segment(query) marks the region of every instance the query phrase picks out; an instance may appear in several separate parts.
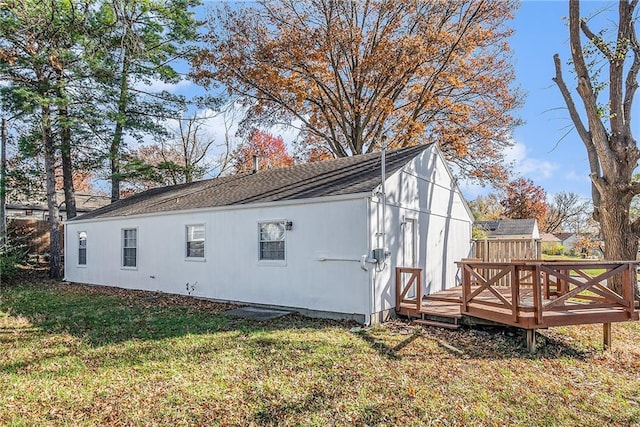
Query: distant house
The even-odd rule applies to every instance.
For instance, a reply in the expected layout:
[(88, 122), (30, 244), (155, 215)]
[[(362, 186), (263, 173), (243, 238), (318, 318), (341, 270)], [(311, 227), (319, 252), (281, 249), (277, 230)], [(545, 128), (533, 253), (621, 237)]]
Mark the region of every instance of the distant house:
[(381, 154), (376, 153), (219, 178), (146, 191), (66, 222), (65, 227), (65, 273), (67, 281), (158, 291), (267, 306), (285, 307), (320, 316), (350, 318), (366, 323), (385, 319), (395, 308), (395, 267), (422, 268), (424, 292), (430, 293), (458, 285), (460, 279), (455, 262), (470, 255), (472, 215), (437, 146), (428, 145), (387, 152), (383, 181)]
[(559, 248), (563, 247), (562, 242), (555, 234), (549, 233), (544, 232), (540, 234), (541, 238), (542, 248), (543, 251), (547, 251), (551, 250), (555, 248)]
[(564, 247), (566, 251), (571, 251), (569, 250), (575, 249), (576, 242), (577, 242), (580, 236), (576, 233), (566, 232), (560, 233), (554, 233), (555, 236), (560, 240), (560, 244)]
[[(46, 200), (46, 195), (41, 195), (27, 198), (21, 198), (18, 200), (8, 200), (6, 206), (7, 218), (13, 218), (43, 220), (44, 221), (48, 220), (48, 208)], [(108, 205), (110, 202), (110, 198), (105, 196), (76, 193), (76, 210), (78, 215), (90, 212), (101, 207)], [(64, 194), (61, 190), (56, 193), (56, 201), (59, 208), (60, 220), (65, 221), (67, 218), (66, 206), (64, 198)]]

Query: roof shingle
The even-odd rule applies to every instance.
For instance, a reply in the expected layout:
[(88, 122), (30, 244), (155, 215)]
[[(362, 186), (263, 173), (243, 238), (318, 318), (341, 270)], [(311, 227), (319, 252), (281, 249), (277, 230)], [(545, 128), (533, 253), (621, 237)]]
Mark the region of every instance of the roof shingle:
[[(151, 189), (75, 218), (79, 220), (124, 216), (235, 205), (302, 199), (350, 194), (372, 191), (380, 182), (381, 167), (380, 152), (320, 162), (316, 162), (296, 165), (289, 167), (222, 177), (190, 183)], [(390, 176), (428, 147), (423, 145), (390, 151), (386, 154), (386, 177)]]

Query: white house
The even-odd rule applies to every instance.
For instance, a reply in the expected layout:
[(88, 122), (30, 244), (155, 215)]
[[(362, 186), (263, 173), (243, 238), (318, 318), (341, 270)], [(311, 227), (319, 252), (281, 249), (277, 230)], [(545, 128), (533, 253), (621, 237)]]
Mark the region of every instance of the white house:
[[(384, 319), (393, 311), (395, 303), (395, 266), (422, 267), (425, 293), (458, 285), (459, 277), (454, 262), (469, 255), (473, 218), (438, 148), (432, 145), (390, 151), (386, 154), (384, 186), (381, 182), (381, 154), (377, 153), (220, 178), (150, 190), (68, 221), (65, 226), (65, 272), (67, 281), (182, 294), (227, 301), (292, 308), (308, 314), (330, 317), (352, 318), (366, 324)], [(383, 254), (382, 248), (388, 248), (388, 258)]]

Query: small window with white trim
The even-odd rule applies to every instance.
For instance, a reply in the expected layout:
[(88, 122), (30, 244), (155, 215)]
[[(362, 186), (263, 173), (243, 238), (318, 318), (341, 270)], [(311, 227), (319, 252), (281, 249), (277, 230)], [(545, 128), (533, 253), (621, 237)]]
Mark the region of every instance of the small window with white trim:
[(203, 259), (205, 256), (205, 224), (198, 224), (196, 225), (186, 225), (186, 258)]
[(87, 232), (82, 231), (78, 233), (78, 265), (86, 266), (87, 262)]
[(137, 266), (137, 229), (133, 228), (129, 229), (122, 229), (122, 266), (132, 268)]
[(285, 222), (265, 222), (259, 224), (259, 261), (285, 261)]

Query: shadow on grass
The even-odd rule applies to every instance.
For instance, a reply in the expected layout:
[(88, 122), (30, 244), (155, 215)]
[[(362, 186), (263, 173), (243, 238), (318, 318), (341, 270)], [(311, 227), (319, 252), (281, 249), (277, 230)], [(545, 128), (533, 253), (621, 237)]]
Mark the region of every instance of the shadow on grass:
[[(222, 312), (235, 306), (181, 296), (62, 283), (40, 279), (29, 283), (3, 287), (0, 299), (0, 310), (28, 318), (32, 325), (45, 332), (70, 334), (93, 347), (107, 346), (134, 340), (140, 344), (132, 349), (120, 348), (122, 360), (134, 361), (143, 350), (154, 351), (155, 345), (144, 345), (148, 341), (159, 341), (189, 335), (203, 335), (217, 333), (227, 333), (226, 341), (241, 340), (256, 333), (300, 329), (322, 330), (328, 327), (350, 327), (354, 323), (311, 319), (296, 314), (263, 322), (227, 316)], [(478, 331), (465, 329), (454, 331), (425, 328), (420, 332), (411, 334), (395, 345), (389, 345), (388, 337), (364, 330), (355, 334), (371, 348), (390, 360), (402, 359), (401, 351), (419, 338), (435, 339), (452, 357), (485, 359), (570, 357), (584, 359), (589, 355), (557, 340), (541, 336), (538, 353), (532, 355), (528, 354), (522, 333), (502, 328), (493, 328)], [(268, 352), (283, 345), (276, 339), (254, 337), (249, 352)], [(206, 353), (217, 352), (214, 343), (205, 343), (202, 348), (192, 348), (187, 351)], [(323, 344), (319, 342), (301, 350), (312, 351)], [(0, 334), (0, 341), (10, 339), (6, 334)]]

